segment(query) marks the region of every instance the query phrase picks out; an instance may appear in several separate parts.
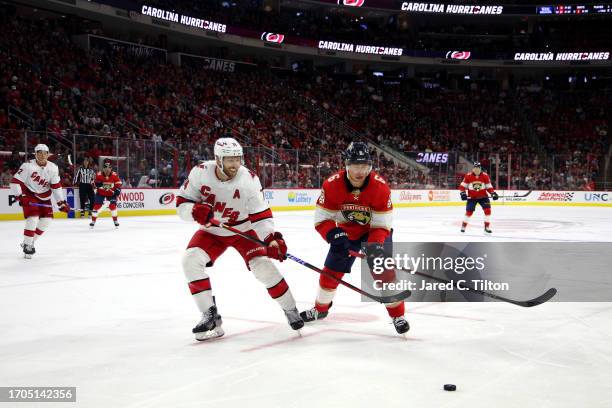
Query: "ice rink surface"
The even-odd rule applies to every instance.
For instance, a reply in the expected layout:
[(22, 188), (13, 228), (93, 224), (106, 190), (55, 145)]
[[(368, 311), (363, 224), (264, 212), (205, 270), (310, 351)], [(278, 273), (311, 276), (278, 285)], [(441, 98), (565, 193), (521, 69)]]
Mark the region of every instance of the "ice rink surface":
[[(284, 315), (233, 249), (228, 250), (209, 272), (226, 335), (215, 342), (195, 342), (190, 331), (200, 317), (189, 293), (180, 265), (181, 254), (196, 227), (173, 216), (121, 218), (121, 227), (116, 231), (108, 217), (99, 220), (95, 230), (90, 232), (87, 220), (55, 220), (47, 234), (37, 242), (35, 258), (25, 261), (21, 252), (23, 221), (0, 222), (0, 386), (77, 386), (77, 403), (51, 404), (55, 407), (308, 407), (540, 407), (612, 407), (612, 303), (550, 303), (528, 309), (502, 303), (407, 303), (407, 316), (412, 328), (405, 340), (396, 334), (382, 305), (361, 302), (358, 295), (340, 287), (329, 319), (304, 327), (301, 338), (288, 327)], [(482, 236), (482, 211), (478, 210), (465, 236), (458, 232), (463, 210), (459, 207), (409, 208), (395, 210), (394, 241), (612, 241), (612, 208), (494, 206), (491, 237)], [(327, 247), (312, 227), (313, 212), (275, 212), (277, 228), (285, 234), (290, 252), (316, 265), (322, 265)], [(312, 307), (319, 275), (289, 260), (279, 265), (302, 309)], [(444, 383), (457, 384), (457, 392), (442, 391)], [(20, 402), (16, 407), (43, 406)], [(357, 273), (347, 279), (358, 285)]]

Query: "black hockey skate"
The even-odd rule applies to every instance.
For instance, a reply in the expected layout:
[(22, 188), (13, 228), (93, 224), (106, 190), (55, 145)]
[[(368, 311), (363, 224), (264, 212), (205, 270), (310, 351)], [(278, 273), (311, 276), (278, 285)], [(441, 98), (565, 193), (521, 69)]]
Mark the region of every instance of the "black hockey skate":
[(192, 329), (192, 333), (194, 333), (197, 341), (204, 341), (223, 336), (224, 332), (222, 328), (222, 321), (221, 317), (217, 312), (217, 308), (213, 304), (207, 311), (203, 313), (201, 321)]
[[(315, 308), (317, 307), (313, 307), (312, 309), (307, 310), (300, 313), (300, 316), (304, 322), (311, 322), (317, 320), (321, 320), (325, 318), (328, 314), (330, 312), (320, 312)], [(333, 303), (333, 302), (329, 305), (330, 309)]]
[(489, 227), (485, 227), (484, 230), (485, 234), (491, 234), (492, 232), (492, 231)]
[(393, 324), (398, 334), (403, 334), (409, 331), (410, 327), (408, 322), (403, 315), (392, 319)]
[(118, 221), (114, 221), (114, 225), (117, 229), (118, 228), (120, 224), (119, 225)]
[(463, 226), (463, 224), (460, 231), (463, 233), (466, 231), (466, 226)]
[(35, 247), (32, 245), (30, 245), (23, 243), (21, 245), (22, 249), (23, 247), (24, 258), (27, 259), (31, 259), (33, 254), (35, 254)]
[(91, 229), (93, 229), (95, 225), (95, 223), (93, 220), (89, 225)]
[(289, 310), (284, 310), (284, 312), (287, 318), (289, 324), (293, 330), (298, 330), (304, 327), (304, 321), (301, 316), (302, 315), (298, 312), (297, 308), (294, 308)]

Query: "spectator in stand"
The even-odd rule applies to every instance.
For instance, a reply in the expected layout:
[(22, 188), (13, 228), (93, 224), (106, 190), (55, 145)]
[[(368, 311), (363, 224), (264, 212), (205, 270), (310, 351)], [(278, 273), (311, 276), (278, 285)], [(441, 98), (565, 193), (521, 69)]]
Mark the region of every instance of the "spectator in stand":
[(158, 187), (173, 187), (173, 178), (169, 171), (168, 167), (163, 167), (160, 173)]
[(12, 153), (6, 164), (10, 170), (12, 170), (16, 171), (20, 167), (22, 163), (26, 161), (25, 156), (23, 159), (21, 156), (17, 148), (15, 148)]
[(2, 172), (0, 175), (0, 187), (9, 187), (10, 182), (12, 178), (12, 173), (8, 166), (4, 165)]

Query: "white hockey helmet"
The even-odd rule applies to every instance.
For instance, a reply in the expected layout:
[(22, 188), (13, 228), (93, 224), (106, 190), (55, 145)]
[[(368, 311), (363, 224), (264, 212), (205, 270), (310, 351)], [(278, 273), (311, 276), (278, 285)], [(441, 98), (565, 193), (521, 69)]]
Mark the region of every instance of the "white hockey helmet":
[(40, 151), (44, 151), (48, 153), (49, 151), (49, 149), (47, 145), (45, 144), (39, 144), (35, 146), (34, 151), (36, 152)]
[(236, 139), (232, 138), (220, 138), (215, 142), (214, 149), (214, 153), (215, 159), (220, 159), (216, 162), (223, 171), (223, 157), (241, 157), (241, 163), (243, 160), (243, 151), (242, 147)]

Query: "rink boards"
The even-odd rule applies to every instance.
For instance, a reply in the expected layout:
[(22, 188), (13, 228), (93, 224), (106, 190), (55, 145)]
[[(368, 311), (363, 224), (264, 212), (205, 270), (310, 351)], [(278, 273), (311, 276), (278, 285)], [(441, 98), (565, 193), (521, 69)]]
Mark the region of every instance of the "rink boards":
[[(494, 205), (558, 206), (612, 206), (612, 192), (600, 191), (533, 191), (525, 197), (519, 197), (528, 191), (506, 190), (498, 190), (498, 194), (504, 198), (500, 198)], [(123, 189), (118, 200), (119, 216), (167, 215), (176, 213), (175, 206), (178, 189)], [(466, 204), (461, 200), (458, 190), (403, 190), (392, 190), (392, 200), (395, 207), (462, 206)], [(320, 189), (269, 189), (264, 191), (264, 197), (274, 211), (314, 210)], [(21, 208), (7, 188), (0, 188), (0, 220), (16, 220), (23, 219)], [(78, 196), (78, 188), (65, 188), (65, 193), (70, 206), (77, 209), (81, 207)], [(66, 218), (65, 214), (56, 212), (56, 218)], [(72, 213), (67, 216), (71, 218), (79, 215)], [(108, 211), (101, 216), (109, 216)]]

